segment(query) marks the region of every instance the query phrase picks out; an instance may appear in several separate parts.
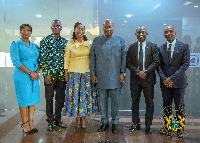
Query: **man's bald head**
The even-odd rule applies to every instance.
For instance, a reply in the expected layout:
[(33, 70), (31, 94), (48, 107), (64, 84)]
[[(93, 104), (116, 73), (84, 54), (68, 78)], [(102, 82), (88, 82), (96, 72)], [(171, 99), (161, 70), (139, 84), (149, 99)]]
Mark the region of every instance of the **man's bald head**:
[(141, 29), (141, 30), (145, 30), (147, 33), (147, 30), (145, 26), (139, 26), (136, 30), (136, 34), (137, 32), (137, 31)]
[(142, 43), (146, 40), (146, 36), (148, 35), (147, 30), (145, 27), (146, 26), (141, 26), (136, 29), (136, 33), (135, 34), (139, 42)]
[(112, 20), (108, 19), (106, 19), (103, 24), (104, 27), (106, 23), (112, 24), (112, 26), (114, 26), (114, 22), (113, 24)]
[(175, 28), (176, 27), (169, 25), (164, 28), (166, 29), (173, 29), (176, 33)]
[(175, 27), (170, 25), (169, 25), (165, 27), (164, 31), (164, 35), (168, 42), (171, 43), (175, 40), (176, 32)]

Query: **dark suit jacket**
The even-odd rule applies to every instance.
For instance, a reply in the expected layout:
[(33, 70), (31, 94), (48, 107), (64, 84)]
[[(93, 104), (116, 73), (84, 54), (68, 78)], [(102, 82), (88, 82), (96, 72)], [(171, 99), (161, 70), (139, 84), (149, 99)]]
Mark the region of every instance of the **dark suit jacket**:
[(159, 47), (159, 52), (160, 62), (159, 71), (158, 73), (160, 77), (160, 87), (163, 88), (167, 88), (163, 83), (164, 80), (168, 77), (173, 81), (173, 85), (172, 83), (173, 88), (186, 88), (187, 84), (187, 79), (185, 71), (187, 70), (190, 64), (190, 56), (189, 45), (184, 43), (177, 40), (175, 46), (171, 61), (170, 63), (169, 60), (167, 52), (167, 43), (164, 44)]
[[(146, 41), (145, 56), (145, 69), (147, 70), (146, 75), (147, 73), (146, 81), (151, 85), (157, 84), (156, 83), (156, 77), (155, 70), (159, 65), (159, 52), (156, 44), (152, 43), (153, 42)], [(130, 83), (131, 87), (135, 85), (137, 82), (139, 78), (137, 74), (140, 72), (138, 65), (138, 42), (136, 42), (129, 46), (129, 48), (127, 54), (126, 64), (127, 68), (131, 71), (130, 79)]]

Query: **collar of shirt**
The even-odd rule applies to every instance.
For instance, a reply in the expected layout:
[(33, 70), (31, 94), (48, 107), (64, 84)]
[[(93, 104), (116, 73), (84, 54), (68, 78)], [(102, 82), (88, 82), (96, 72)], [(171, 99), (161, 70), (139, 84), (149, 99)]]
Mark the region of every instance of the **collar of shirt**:
[(61, 40), (61, 36), (58, 38), (55, 37), (53, 33), (52, 32), (51, 37), (54, 39), (52, 40), (56, 40), (60, 41)]
[[(29, 45), (26, 45), (26, 44), (21, 37), (19, 41), (21, 42), (21, 43), (27, 46)], [(29, 40), (30, 45), (31, 47), (33, 43)]]
[(72, 41), (75, 45), (76, 48), (80, 48), (78, 47), (81, 46), (81, 45), (89, 47), (90, 41), (89, 40), (85, 41), (83, 39), (81, 43), (80, 43), (76, 40), (75, 39), (75, 43), (73, 39)]
[[(146, 39), (142, 44), (143, 54), (145, 51), (146, 43)], [(138, 55), (140, 51), (140, 42), (138, 40)]]
[(169, 47), (169, 44), (172, 44), (171, 47), (171, 52), (175, 51), (174, 50), (175, 45), (176, 41), (176, 39), (171, 43), (169, 43), (167, 40), (167, 51)]

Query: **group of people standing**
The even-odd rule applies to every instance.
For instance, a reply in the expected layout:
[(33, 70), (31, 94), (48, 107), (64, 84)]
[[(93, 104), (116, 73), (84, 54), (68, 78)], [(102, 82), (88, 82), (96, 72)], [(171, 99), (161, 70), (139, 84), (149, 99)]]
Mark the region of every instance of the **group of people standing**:
[[(144, 94), (146, 106), (145, 123), (145, 132), (150, 134), (154, 110), (154, 86), (156, 83), (156, 69), (160, 77), (160, 85), (162, 92), (165, 117), (169, 117), (172, 113), (171, 107), (173, 99), (177, 110), (177, 115), (184, 116), (184, 93), (187, 83), (185, 72), (189, 66), (190, 57), (189, 46), (175, 39), (176, 32), (174, 26), (167, 26), (164, 30), (164, 35), (167, 40), (167, 42), (159, 47), (155, 44), (146, 40), (148, 34), (147, 29), (143, 26), (138, 27), (135, 34), (138, 41), (130, 45), (127, 52), (124, 39), (120, 36), (113, 34), (114, 30), (114, 23), (108, 19), (103, 22), (103, 28), (104, 34), (94, 38), (93, 42), (87, 39), (85, 32), (85, 26), (78, 22), (74, 26), (74, 31), (72, 37), (69, 41), (59, 35), (62, 28), (61, 20), (53, 20), (51, 24), (52, 34), (42, 39), (39, 47), (28, 39), (32, 33), (32, 27), (28, 24), (22, 24), (20, 27), (21, 39), (13, 42), (10, 48), (11, 59), (15, 67), (14, 76), (15, 89), (22, 120), (22, 127), (26, 133), (38, 132), (33, 123), (33, 119), (35, 108), (35, 104), (40, 103), (39, 72), (41, 68), (44, 78), (46, 105), (46, 112), (48, 125), (47, 130), (52, 132), (55, 125), (66, 129), (66, 125), (61, 120), (61, 115), (72, 117), (76, 117), (76, 129), (82, 128), (86, 128), (86, 116), (92, 117), (101, 110), (102, 114), (101, 125), (98, 131), (102, 132), (109, 128), (108, 103), (109, 95), (111, 99), (112, 133), (118, 133), (119, 112), (121, 89), (125, 80), (126, 68), (130, 69), (130, 85), (132, 101), (132, 120), (133, 124), (129, 130), (134, 131), (140, 128), (139, 105), (142, 89)], [(171, 135), (165, 122), (164, 128), (160, 129), (160, 133), (167, 135)], [(183, 130), (178, 130), (176, 137), (183, 138)], [(55, 97), (55, 114), (53, 114), (53, 103), (54, 91), (56, 92)]]

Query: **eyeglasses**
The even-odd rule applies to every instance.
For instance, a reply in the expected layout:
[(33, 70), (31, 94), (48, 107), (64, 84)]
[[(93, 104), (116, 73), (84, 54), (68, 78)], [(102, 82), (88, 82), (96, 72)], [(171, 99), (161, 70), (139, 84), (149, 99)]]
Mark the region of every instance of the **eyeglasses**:
[(26, 33), (31, 33), (31, 30), (23, 30), (25, 29), (21, 30), (21, 32)]

